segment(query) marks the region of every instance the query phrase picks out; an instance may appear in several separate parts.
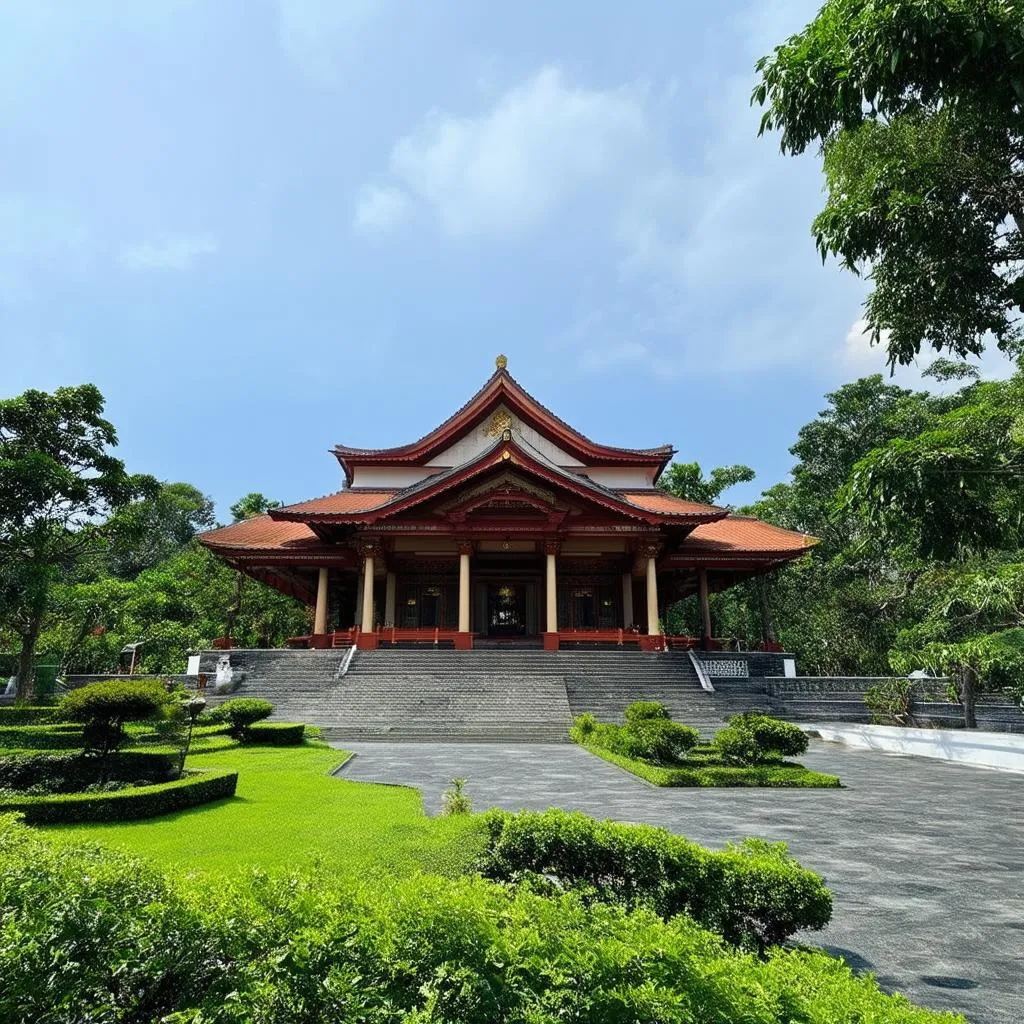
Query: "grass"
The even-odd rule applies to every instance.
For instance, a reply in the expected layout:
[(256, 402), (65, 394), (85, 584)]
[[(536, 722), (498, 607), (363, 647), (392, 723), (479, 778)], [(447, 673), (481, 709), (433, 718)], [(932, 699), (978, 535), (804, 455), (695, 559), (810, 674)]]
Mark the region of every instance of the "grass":
[(768, 787), (791, 788), (841, 788), (840, 780), (835, 776), (811, 771), (793, 762), (784, 762), (778, 765), (744, 767), (696, 762), (691, 766), (670, 767), (658, 765), (617, 754), (593, 744), (580, 744), (591, 753), (657, 786), (666, 787)]
[(368, 873), (408, 874), (419, 869), (445, 875), (461, 874), (484, 843), (480, 827), (471, 817), (426, 818), (418, 791), (410, 788), (353, 782), (330, 776), (350, 755), (315, 742), (289, 747), (232, 747), (204, 753), (193, 762), (195, 767), (238, 770), (237, 797), (145, 821), (46, 827), (49, 833), (77, 840), (91, 840), (157, 861), (161, 866), (214, 875), (228, 875), (254, 868), (267, 869), (313, 868), (335, 876)]

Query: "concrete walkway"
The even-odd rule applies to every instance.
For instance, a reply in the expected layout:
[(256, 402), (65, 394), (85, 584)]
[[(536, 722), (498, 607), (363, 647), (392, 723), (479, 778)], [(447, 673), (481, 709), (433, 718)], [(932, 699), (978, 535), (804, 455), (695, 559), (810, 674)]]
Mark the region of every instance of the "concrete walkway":
[(348, 779), (411, 785), (421, 790), (427, 813), (436, 814), (450, 778), (464, 776), (476, 810), (562, 807), (598, 816), (660, 825), (713, 848), (750, 835), (786, 841), (795, 857), (823, 875), (835, 898), (834, 920), (826, 930), (801, 937), (845, 958), (855, 969), (874, 971), (883, 987), (901, 991), (923, 1006), (960, 1011), (976, 1024), (1015, 1024), (1024, 1018), (1024, 780), (1017, 776), (917, 758), (889, 756), (816, 742), (803, 760), (809, 768), (838, 774), (847, 788), (839, 790), (656, 789), (575, 746), (357, 743), (336, 744), (357, 753), (341, 772)]

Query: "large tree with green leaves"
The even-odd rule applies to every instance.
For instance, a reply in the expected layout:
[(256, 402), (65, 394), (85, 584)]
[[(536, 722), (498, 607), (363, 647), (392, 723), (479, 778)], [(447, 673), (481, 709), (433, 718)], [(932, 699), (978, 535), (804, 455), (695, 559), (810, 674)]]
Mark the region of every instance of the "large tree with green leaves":
[(51, 394), (32, 389), (15, 398), (0, 401), (0, 613), (19, 638), (18, 696), (23, 699), (31, 694), (34, 654), (52, 588), (63, 572), (101, 545), (108, 534), (111, 517), (138, 498), (156, 493), (156, 482), (150, 477), (128, 475), (122, 462), (110, 454), (118, 439), (113, 425), (102, 416), (104, 400), (96, 386), (61, 387)]
[(672, 463), (665, 471), (658, 482), (660, 488), (676, 496), (690, 501), (708, 504), (715, 504), (723, 492), (735, 485), (753, 480), (756, 474), (750, 467), (740, 464), (714, 468), (706, 478), (698, 461), (688, 463)]
[(752, 98), (766, 108), (760, 130), (780, 130), (782, 151), (796, 155), (815, 145), (823, 152), (828, 199), (812, 228), (823, 258), (835, 254), (849, 270), (869, 276), (873, 287), (865, 308), (872, 340), (887, 347), (890, 364), (910, 363), (923, 347), (964, 355), (981, 353), (988, 334), (1008, 353), (1020, 349), (1024, 287), (1024, 6), (1017, 0), (828, 0), (811, 23), (758, 62), (760, 77)]

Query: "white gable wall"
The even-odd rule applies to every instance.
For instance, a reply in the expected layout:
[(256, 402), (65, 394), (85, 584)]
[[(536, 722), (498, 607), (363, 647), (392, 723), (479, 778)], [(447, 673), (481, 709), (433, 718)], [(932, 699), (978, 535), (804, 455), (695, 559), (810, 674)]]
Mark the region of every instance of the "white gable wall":
[(586, 475), (595, 482), (611, 488), (622, 489), (646, 489), (654, 486), (653, 480), (655, 471), (653, 467), (593, 467), (586, 470)]

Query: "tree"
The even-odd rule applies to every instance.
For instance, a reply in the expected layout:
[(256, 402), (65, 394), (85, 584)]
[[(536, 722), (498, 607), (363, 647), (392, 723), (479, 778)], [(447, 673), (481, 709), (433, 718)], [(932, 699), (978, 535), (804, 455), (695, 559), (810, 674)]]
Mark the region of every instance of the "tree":
[(119, 512), (110, 524), (110, 543), (105, 559), (109, 573), (122, 579), (132, 579), (144, 570), (152, 567), (184, 548), (200, 530), (215, 525), (213, 501), (192, 485), (182, 482), (160, 483), (158, 492), (150, 498), (131, 503)]
[(744, 464), (713, 468), (709, 477), (705, 478), (698, 462), (690, 463), (674, 463), (670, 465), (659, 480), (660, 488), (683, 499), (704, 504), (714, 504), (723, 492), (736, 484), (754, 480), (755, 472)]
[(250, 492), (229, 507), (234, 522), (238, 522), (264, 514), (270, 509), (281, 507), (281, 502), (266, 498), (261, 492)]
[(866, 303), (866, 319), (873, 342), (886, 346), (890, 365), (910, 363), (923, 347), (964, 355), (981, 353), (988, 332), (1008, 354), (1020, 350), (1024, 285), (1024, 7), (1016, 0), (828, 0), (811, 23), (756, 64), (761, 77), (751, 99), (765, 108), (760, 131), (780, 130), (782, 151), (798, 155), (814, 143), (822, 149), (828, 200), (812, 227), (822, 258), (835, 254), (846, 268), (869, 277), (874, 287)]
[(52, 587), (78, 559), (99, 548), (108, 532), (109, 517), (139, 497), (155, 494), (156, 484), (153, 478), (127, 475), (123, 463), (108, 452), (118, 442), (113, 425), (102, 417), (104, 400), (94, 385), (59, 388), (52, 394), (30, 389), (17, 398), (0, 401), (0, 609), (19, 637), (18, 698), (25, 699), (31, 695), (34, 655)]

